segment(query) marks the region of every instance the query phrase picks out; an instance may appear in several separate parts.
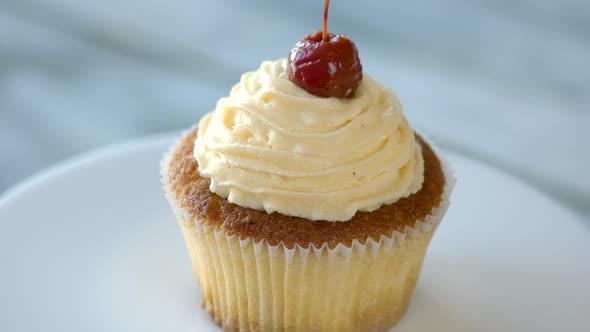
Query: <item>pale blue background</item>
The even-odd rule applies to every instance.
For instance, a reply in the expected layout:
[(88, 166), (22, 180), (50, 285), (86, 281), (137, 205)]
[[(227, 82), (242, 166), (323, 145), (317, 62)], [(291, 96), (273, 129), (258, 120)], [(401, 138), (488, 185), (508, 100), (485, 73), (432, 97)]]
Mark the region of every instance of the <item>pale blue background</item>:
[[(255, 69), (262, 60), (286, 56), (296, 40), (321, 27), (322, 1), (258, 1), (138, 0), (133, 1), (37, 0), (0, 0), (0, 192), (40, 169), (86, 150), (130, 138), (189, 127), (214, 106), (217, 99), (226, 94), (242, 72)], [(471, 156), (510, 172), (585, 216), (590, 215), (590, 22), (590, 1), (529, 0), (369, 1), (333, 0), (330, 15), (330, 31), (349, 34), (356, 43), (366, 72), (394, 88), (401, 99), (412, 123), (443, 147)]]

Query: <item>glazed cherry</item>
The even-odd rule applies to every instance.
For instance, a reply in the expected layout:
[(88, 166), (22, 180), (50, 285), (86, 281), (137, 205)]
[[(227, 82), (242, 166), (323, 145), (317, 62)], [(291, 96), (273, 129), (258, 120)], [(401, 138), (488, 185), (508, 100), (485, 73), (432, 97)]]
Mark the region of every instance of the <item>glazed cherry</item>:
[(288, 74), (291, 81), (312, 94), (323, 97), (329, 97), (348, 98), (354, 95), (362, 79), (362, 68), (356, 46), (347, 36), (328, 33), (327, 25), (329, 4), (330, 0), (325, 0), (323, 19), (323, 30), (310, 35), (299, 41), (291, 51), (288, 58)]
[(354, 95), (362, 79), (362, 67), (356, 46), (348, 37), (336, 34), (327, 34), (327, 40), (323, 40), (323, 32), (319, 31), (300, 40), (291, 51), (288, 58), (288, 72), (290, 80), (310, 93), (322, 97), (329, 97), (348, 98)]

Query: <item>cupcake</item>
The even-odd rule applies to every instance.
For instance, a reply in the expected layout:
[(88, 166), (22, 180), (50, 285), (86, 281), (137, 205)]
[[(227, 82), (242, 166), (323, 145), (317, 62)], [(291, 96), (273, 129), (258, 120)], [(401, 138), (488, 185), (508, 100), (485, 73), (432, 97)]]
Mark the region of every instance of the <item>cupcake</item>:
[[(228, 331), (382, 331), (390, 329), (405, 312), (416, 284), (428, 245), (448, 206), (453, 180), (446, 167), (429, 143), (413, 130), (404, 116), (399, 100), (391, 90), (362, 72), (356, 49), (347, 37), (323, 34), (309, 36), (294, 48), (289, 58), (263, 62), (258, 70), (244, 74), (226, 97), (219, 100), (214, 111), (204, 116), (197, 126), (187, 131), (171, 149), (162, 162), (161, 177), (166, 196), (177, 217), (189, 251), (197, 280), (202, 290), (202, 306), (216, 323)], [(337, 37), (353, 46), (343, 58), (335, 62), (331, 50), (324, 59), (321, 51), (306, 52), (313, 43), (338, 45)], [(328, 75), (324, 82), (316, 64), (322, 63)], [(316, 67), (302, 65), (314, 54)]]

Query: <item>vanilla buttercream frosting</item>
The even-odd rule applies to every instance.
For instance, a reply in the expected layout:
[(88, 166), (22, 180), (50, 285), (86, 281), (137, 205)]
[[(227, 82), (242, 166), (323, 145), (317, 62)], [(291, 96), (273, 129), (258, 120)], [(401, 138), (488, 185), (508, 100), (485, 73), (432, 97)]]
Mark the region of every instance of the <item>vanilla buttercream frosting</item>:
[(357, 211), (371, 211), (417, 192), (422, 187), (424, 166), (421, 150), (413, 131), (403, 114), (399, 100), (393, 92), (366, 74), (352, 99), (324, 98), (310, 94), (290, 81), (286, 69), (286, 59), (263, 62), (257, 71), (245, 73), (231, 91), (229, 96), (219, 100), (215, 110), (200, 120), (194, 152), (200, 175), (210, 179), (210, 190), (232, 203), (245, 207), (314, 220), (349, 221)]

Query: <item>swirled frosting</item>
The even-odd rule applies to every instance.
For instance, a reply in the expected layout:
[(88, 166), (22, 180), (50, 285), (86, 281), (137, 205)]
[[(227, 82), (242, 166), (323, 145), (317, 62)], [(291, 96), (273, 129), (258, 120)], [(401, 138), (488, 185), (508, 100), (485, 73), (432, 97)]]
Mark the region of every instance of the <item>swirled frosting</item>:
[(282, 59), (272, 62), (264, 62), (257, 71), (245, 73), (231, 91), (229, 96), (218, 101), (215, 111), (208, 114), (200, 121), (194, 152), (200, 175), (210, 179), (210, 190), (231, 202), (240, 206), (314, 220), (349, 221), (357, 211), (371, 211), (417, 192), (422, 187), (424, 166), (420, 145), (416, 141), (413, 131), (403, 114), (399, 100), (392, 91), (366, 75), (353, 98), (347, 99), (317, 97), (308, 93), (290, 81), (285, 70), (286, 62)]

